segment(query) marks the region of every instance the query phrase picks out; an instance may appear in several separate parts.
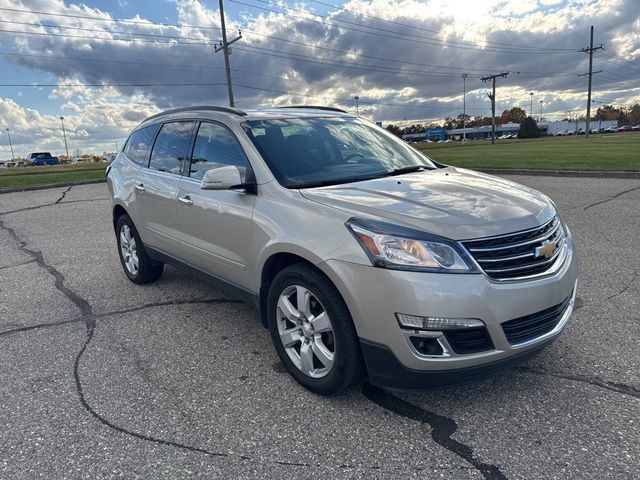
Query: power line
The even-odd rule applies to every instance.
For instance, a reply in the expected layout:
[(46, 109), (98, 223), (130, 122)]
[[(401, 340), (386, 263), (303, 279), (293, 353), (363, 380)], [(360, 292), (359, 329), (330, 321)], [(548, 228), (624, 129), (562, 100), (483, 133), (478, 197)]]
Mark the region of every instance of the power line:
[[(435, 40), (429, 41), (422, 37), (400, 32), (382, 29), (337, 19), (330, 19), (333, 21), (338, 21), (349, 24), (354, 24), (360, 27), (360, 28), (355, 28), (342, 25), (335, 25), (325, 21), (321, 21), (295, 14), (289, 12), (297, 10), (290, 7), (277, 7), (286, 11), (283, 11), (246, 3), (238, 0), (228, 0), (247, 7), (281, 14), (285, 13), (291, 17), (299, 18), (333, 28), (340, 28), (398, 41), (399, 40), (418, 44), (443, 47), (441, 46), (446, 46), (452, 48), (489, 52), (514, 53), (542, 54), (559, 53), (574, 53), (576, 51), (556, 52), (545, 50), (524, 50), (512, 49), (510, 50), (493, 48), (470, 47), (451, 45), (445, 45), (440, 41)], [(373, 31), (360, 29), (362, 28), (371, 28), (369, 29), (392, 33), (390, 35), (379, 33)], [(307, 15), (312, 15), (327, 20), (327, 18), (307, 11), (302, 11)], [(416, 37), (414, 39), (405, 37)]]
[[(259, 33), (251, 30), (243, 30), (249, 32), (253, 35), (316, 49), (364, 58), (372, 59), (405, 65), (411, 65), (474, 72), (487, 73), (490, 69), (483, 69), (460, 67), (405, 61), (370, 55), (325, 47)], [(144, 35), (150, 37), (154, 37), (181, 40), (200, 40), (189, 37), (154, 34), (147, 34), (135, 32), (129, 32), (100, 29), (100, 30), (68, 26), (60, 26), (48, 24), (4, 20), (0, 20), (0, 22), (13, 24), (26, 25), (36, 27), (57, 28), (62, 29), (87, 31), (112, 34), (117, 35)], [(532, 72), (522, 71), (523, 74), (534, 76), (572, 76), (572, 74), (565, 74), (557, 72)], [(180, 43), (178, 44), (209, 45), (218, 43), (216, 42), (199, 42)], [(43, 35), (45, 32), (32, 32), (20, 31), (19, 33), (26, 34)], [(131, 38), (133, 39), (112, 39), (116, 41), (135, 41), (139, 39)], [(89, 37), (70, 35), (69, 38), (95, 38)], [(148, 42), (151, 43), (166, 43), (173, 44), (173, 42)], [(96, 39), (109, 41), (111, 39)], [(65, 36), (58, 33), (56, 36)], [(46, 32), (52, 34), (53, 36), (53, 32)], [(314, 56), (309, 58), (318, 58)]]
[[(226, 86), (226, 83), (213, 83), (203, 82), (201, 83), (100, 83), (89, 83), (85, 84), (81, 83), (50, 83), (46, 84), (40, 83), (24, 83), (0, 84), (0, 87), (105, 87), (165, 87), (188, 86)], [(300, 96), (308, 98), (321, 98), (330, 99), (344, 103), (350, 103), (352, 99), (327, 96), (326, 95), (312, 94), (244, 85), (240, 84), (234, 84), (235, 87), (248, 89), (256, 91), (262, 91), (287, 95), (291, 95)], [(372, 106), (409, 107), (419, 108), (431, 110), (441, 110), (452, 111), (457, 110), (457, 106), (448, 107), (430, 106), (418, 105), (410, 102), (402, 103), (378, 102), (365, 100), (361, 100), (360, 103)], [(483, 108), (476, 108), (476, 110), (486, 110)]]
[[(30, 32), (15, 30), (0, 29), (0, 32), (27, 35), (59, 37), (82, 39), (86, 39), (104, 42), (135, 42), (148, 43), (172, 45), (215, 45), (219, 42), (212, 41), (188, 42), (189, 43), (182, 42), (149, 40), (134, 38), (119, 39), (98, 37), (94, 36), (83, 36), (53, 33), (49, 32)], [(97, 33), (100, 33), (100, 31), (93, 30)], [(105, 31), (104, 33), (109, 33)]]
[(0, 11), (6, 11), (18, 13), (26, 13), (68, 18), (85, 19), (118, 23), (135, 24), (147, 26), (156, 26), (199, 29), (208, 30), (220, 30), (220, 27), (206, 26), (200, 26), (184, 24), (166, 23), (154, 22), (107, 18), (73, 14), (67, 14), (20, 9), (0, 7)]
[[(348, 9), (344, 7), (331, 4), (316, 0), (309, 0), (314, 3), (333, 8), (337, 10), (344, 11), (357, 15), (376, 20), (382, 22), (427, 32), (443, 36), (440, 31), (428, 29), (424, 27), (417, 26), (391, 20), (381, 18), (363, 13)], [(486, 40), (485, 43), (501, 46), (514, 47), (525, 49), (536, 49), (538, 47), (491, 41)], [(561, 52), (573, 52), (573, 49), (565, 49), (545, 48), (545, 50)], [(466, 45), (476, 45), (470, 42), (457, 42), (450, 40), (442, 40), (445, 42), (456, 43)]]

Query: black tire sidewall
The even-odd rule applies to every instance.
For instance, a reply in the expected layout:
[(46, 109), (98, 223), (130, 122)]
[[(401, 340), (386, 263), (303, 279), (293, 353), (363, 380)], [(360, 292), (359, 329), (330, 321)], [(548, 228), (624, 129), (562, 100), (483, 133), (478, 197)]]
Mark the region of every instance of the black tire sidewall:
[[(124, 214), (118, 218), (116, 225), (116, 234), (118, 254), (124, 272), (131, 281), (137, 284), (142, 284), (149, 283), (157, 279), (162, 274), (162, 264), (153, 264), (151, 260), (147, 255), (142, 241), (134, 224), (128, 215)], [(120, 233), (123, 225), (127, 225), (130, 229), (131, 233), (135, 240), (138, 258), (138, 271), (134, 276), (127, 268), (122, 255), (121, 246)]]
[[(339, 393), (352, 385), (359, 379), (361, 372), (361, 359), (357, 335), (350, 314), (343, 300), (335, 286), (320, 272), (305, 265), (298, 264), (286, 268), (277, 274), (270, 286), (267, 301), (267, 318), (271, 337), (279, 357), (295, 380), (308, 389), (320, 395), (331, 395)], [(334, 364), (331, 371), (324, 378), (313, 378), (306, 375), (295, 366), (289, 357), (280, 339), (276, 318), (277, 302), (282, 291), (292, 285), (299, 285), (308, 289), (320, 302), (329, 316), (333, 328), (335, 345), (334, 356)]]

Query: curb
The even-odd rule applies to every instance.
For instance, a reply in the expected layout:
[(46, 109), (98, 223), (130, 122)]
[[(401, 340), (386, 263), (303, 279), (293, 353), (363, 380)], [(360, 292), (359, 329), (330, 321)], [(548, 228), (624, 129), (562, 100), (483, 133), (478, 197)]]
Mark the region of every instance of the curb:
[(481, 169), (473, 169), (484, 173), (496, 175), (515, 175), (538, 176), (567, 177), (598, 178), (638, 179), (640, 179), (640, 171), (597, 171), (553, 170), (521, 169)]
[(22, 192), (38, 190), (43, 190), (57, 188), (61, 188), (73, 186), (102, 183), (106, 183), (106, 177), (105, 179), (95, 180), (82, 181), (78, 182), (70, 182), (50, 185), (42, 186), (34, 186), (22, 187), (7, 189), (0, 189), (0, 194)]

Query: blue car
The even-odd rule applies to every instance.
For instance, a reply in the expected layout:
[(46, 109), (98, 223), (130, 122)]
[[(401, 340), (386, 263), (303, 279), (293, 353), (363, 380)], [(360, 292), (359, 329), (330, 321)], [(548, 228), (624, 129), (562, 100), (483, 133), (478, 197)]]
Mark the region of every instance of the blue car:
[(37, 153), (32, 153), (27, 156), (27, 160), (31, 162), (34, 166), (52, 165), (56, 165), (60, 164), (58, 157), (54, 157), (48, 152), (41, 152)]

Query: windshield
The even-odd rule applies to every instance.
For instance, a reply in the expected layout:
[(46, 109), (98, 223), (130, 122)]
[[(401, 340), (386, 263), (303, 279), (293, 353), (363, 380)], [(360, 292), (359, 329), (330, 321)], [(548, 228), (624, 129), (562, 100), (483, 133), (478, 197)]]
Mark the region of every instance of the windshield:
[(363, 121), (353, 118), (294, 118), (288, 119), (248, 121), (243, 124), (245, 131), (261, 154), (279, 183), (288, 188), (303, 188), (352, 182), (385, 176), (436, 168), (430, 160), (400, 140)]

